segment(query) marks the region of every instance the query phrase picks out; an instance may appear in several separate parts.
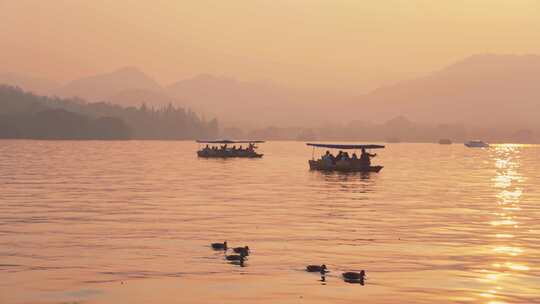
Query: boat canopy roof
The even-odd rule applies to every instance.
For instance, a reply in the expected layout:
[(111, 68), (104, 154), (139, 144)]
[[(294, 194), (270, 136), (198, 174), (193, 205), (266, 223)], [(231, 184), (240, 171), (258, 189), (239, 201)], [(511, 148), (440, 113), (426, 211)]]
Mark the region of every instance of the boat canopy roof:
[(327, 144), (309, 143), (305, 143), (309, 146), (317, 147), (321, 148), (342, 149), (363, 149), (361, 148), (368, 149), (378, 149), (385, 148), (385, 146), (383, 145), (367, 144)]
[(263, 143), (266, 141), (258, 140), (198, 140), (195, 142), (200, 143), (219, 144), (227, 144), (246, 143)]

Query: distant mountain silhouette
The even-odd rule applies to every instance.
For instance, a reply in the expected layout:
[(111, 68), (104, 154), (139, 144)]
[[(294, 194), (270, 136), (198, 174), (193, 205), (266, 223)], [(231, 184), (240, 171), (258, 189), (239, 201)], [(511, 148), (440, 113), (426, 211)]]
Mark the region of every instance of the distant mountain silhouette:
[(106, 100), (112, 103), (125, 106), (139, 106), (143, 104), (143, 103), (149, 106), (153, 106), (158, 107), (171, 103), (176, 105), (181, 104), (177, 99), (170, 96), (166, 94), (163, 90), (157, 91), (141, 89), (126, 89), (110, 96)]
[(203, 74), (163, 86), (138, 69), (130, 67), (107, 73), (79, 79), (60, 87), (44, 80), (29, 81), (30, 77), (0, 76), (0, 83), (4, 79), (27, 90), (38, 92), (51, 91), (58, 96), (67, 97), (77, 96), (90, 101), (105, 101), (126, 106), (139, 106), (144, 103), (150, 107), (160, 107), (169, 103), (191, 108), (206, 117), (218, 117), (225, 127), (262, 128), (269, 126), (294, 127), (313, 127), (331, 123), (346, 124), (352, 121), (381, 123), (402, 115), (417, 123), (474, 125), (479, 127), (508, 126), (515, 129), (540, 129), (540, 99), (540, 55), (498, 55), (484, 54), (472, 56), (425, 76), (382, 87), (354, 98), (343, 93), (312, 89), (296, 89), (265, 82), (247, 82), (228, 77)]
[(307, 90), (295, 89), (270, 83), (240, 81), (233, 78), (204, 74), (177, 82), (166, 87), (167, 94), (182, 100), (184, 104), (211, 117), (217, 116), (222, 121), (235, 124), (263, 126), (273, 124), (296, 125), (301, 124), (319, 123), (324, 120), (326, 115), (315, 111), (322, 97), (317, 90)]
[[(152, 96), (159, 95), (163, 88), (153, 79), (138, 69), (133, 67), (126, 67), (121, 69), (108, 73), (87, 77), (72, 81), (61, 87), (56, 90), (55, 94), (61, 97), (79, 97), (91, 101), (110, 101), (115, 97), (123, 96), (135, 92), (144, 92), (141, 96)], [(144, 102), (150, 103), (150, 101), (138, 100), (129, 103)], [(144, 99), (142, 98), (133, 98), (136, 99)]]
[(418, 123), (401, 116), (382, 123), (367, 123), (363, 121), (355, 121), (345, 125), (326, 125), (314, 128), (292, 127), (269, 127), (253, 130), (249, 132), (238, 132), (243, 130), (227, 129), (223, 130), (224, 135), (237, 134), (236, 137), (257, 138), (269, 140), (334, 141), (350, 141), (387, 142), (391, 143), (404, 142), (427, 142), (436, 143), (442, 138), (448, 138), (457, 143), (466, 141), (472, 138), (481, 138), (491, 143), (540, 143), (540, 132), (529, 129), (525, 129), (502, 127), (489, 127), (491, 128), (466, 126), (459, 124), (440, 124)]
[[(217, 76), (207, 74), (203, 74), (187, 79), (175, 83), (166, 87), (167, 94), (183, 100), (190, 107), (209, 116), (219, 116), (220, 120), (242, 122), (253, 120), (254, 116), (260, 115), (261, 111), (264, 111), (273, 116), (274, 115), (267, 112), (274, 110), (269, 108), (266, 100), (271, 99), (276, 99), (276, 94), (269, 89), (262, 85), (254, 83), (241, 82), (231, 78)], [(278, 96), (277, 99), (283, 98), (283, 96)], [(280, 118), (273, 117), (275, 120)]]
[(540, 56), (532, 55), (519, 56), (515, 55), (474, 55), (425, 77), (419, 78), (380, 88), (359, 98), (356, 102), (354, 113), (367, 112), (376, 120), (388, 119), (400, 115), (406, 116), (412, 120), (426, 122), (458, 122), (482, 126), (505, 125), (540, 125), (537, 120), (540, 115)]
[(0, 84), (1, 84), (19, 87), (29, 91), (35, 92), (36, 94), (47, 95), (51, 94), (60, 87), (60, 84), (50, 80), (44, 78), (21, 74), (17, 73), (8, 72), (4, 73), (0, 73)]

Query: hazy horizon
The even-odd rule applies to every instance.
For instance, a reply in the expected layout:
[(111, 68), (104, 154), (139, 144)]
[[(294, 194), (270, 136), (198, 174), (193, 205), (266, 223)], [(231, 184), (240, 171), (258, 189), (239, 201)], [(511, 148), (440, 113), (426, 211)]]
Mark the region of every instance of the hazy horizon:
[(164, 85), (205, 73), (225, 76), (247, 81), (265, 81), (298, 88), (319, 88), (366, 92), (380, 86), (423, 75), (474, 54), (494, 53), (503, 54), (540, 54), (540, 42), (537, 37), (539, 3), (535, 1), (469, 1), (438, 3), (417, 0), (371, 3), (352, 1), (184, 1), (161, 0), (156, 3), (121, 0), (113, 3), (101, 1), (39, 1), (25, 0), (0, 2), (0, 16), (5, 26), (0, 35), (0, 43), (5, 44), (0, 55), (0, 70), (34, 75), (63, 83), (75, 79), (103, 73), (127, 66), (137, 67)]
[(382, 124), (402, 115), (416, 123), (464, 125), (480, 128), (511, 128), (510, 134), (535, 133), (527, 137), (539, 138), (540, 93), (537, 84), (540, 79), (540, 43), (537, 37), (539, 3), (532, 1), (467, 1), (444, 3), (393, 0), (382, 3), (361, 3), (354, 1), (297, 0), (293, 1), (182, 1), (162, 0), (154, 3), (122, 0), (111, 3), (82, 0), (66, 2), (25, 0), (0, 3), (0, 17), (7, 26), (0, 34), (0, 43), (6, 44), (0, 56), (0, 83), (16, 85), (40, 95), (82, 98), (91, 102), (104, 101), (123, 106), (139, 106), (143, 103), (158, 108), (169, 103), (195, 111), (203, 118), (218, 118), (221, 127), (255, 130), (272, 126), (305, 128), (351, 124), (362, 128), (358, 122)]

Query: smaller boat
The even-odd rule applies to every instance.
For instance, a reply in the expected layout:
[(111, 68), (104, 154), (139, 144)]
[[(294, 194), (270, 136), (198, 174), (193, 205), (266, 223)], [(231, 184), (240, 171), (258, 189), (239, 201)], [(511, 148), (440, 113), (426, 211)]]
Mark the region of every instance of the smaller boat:
[(448, 145), (452, 144), (452, 141), (449, 139), (440, 139), (438, 143), (442, 145)]
[(465, 146), (471, 148), (485, 148), (489, 147), (489, 144), (480, 140), (472, 140), (464, 143)]
[[(255, 149), (259, 148), (255, 145), (258, 143), (264, 143), (264, 141), (256, 140), (239, 141), (227, 140), (196, 140), (199, 145), (199, 150), (197, 152), (198, 157), (205, 158), (261, 158), (264, 154), (257, 153)], [(236, 144), (248, 144), (245, 148), (241, 145), (240, 145), (237, 148)], [(200, 147), (201, 144), (205, 144), (207, 145), (203, 148)], [(231, 147), (227, 145), (234, 145)]]

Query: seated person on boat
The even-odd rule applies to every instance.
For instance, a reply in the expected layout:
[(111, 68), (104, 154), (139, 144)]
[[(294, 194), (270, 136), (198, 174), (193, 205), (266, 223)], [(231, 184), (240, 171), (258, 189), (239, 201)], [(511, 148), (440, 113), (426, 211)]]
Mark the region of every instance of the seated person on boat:
[[(363, 172), (379, 172), (382, 168), (382, 166), (371, 166), (371, 158), (375, 157), (377, 154), (372, 154), (366, 151), (366, 149), (373, 149), (384, 148), (384, 146), (376, 145), (351, 145), (329, 144), (312, 144), (308, 143), (309, 146), (318, 147), (323, 147), (337, 149), (341, 149), (336, 157), (328, 149), (326, 152), (320, 159), (313, 159), (309, 161), (310, 169), (314, 170), (331, 171)], [(350, 157), (349, 152), (342, 150), (347, 150), (350, 149), (361, 149), (361, 155), (359, 159), (355, 152)]]
[[(197, 151), (197, 155), (200, 157), (209, 158), (229, 158), (236, 157), (255, 158), (259, 158), (263, 156), (263, 154), (260, 154), (255, 151), (256, 148), (255, 143), (261, 143), (264, 141), (242, 141), (220, 140), (215, 141), (196, 141), (199, 143), (206, 143), (207, 145), (201, 150)], [(248, 143), (249, 147), (245, 150), (242, 145), (238, 147), (234, 143)], [(233, 146), (229, 148), (228, 144), (233, 144)]]

